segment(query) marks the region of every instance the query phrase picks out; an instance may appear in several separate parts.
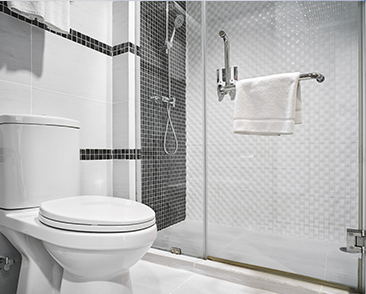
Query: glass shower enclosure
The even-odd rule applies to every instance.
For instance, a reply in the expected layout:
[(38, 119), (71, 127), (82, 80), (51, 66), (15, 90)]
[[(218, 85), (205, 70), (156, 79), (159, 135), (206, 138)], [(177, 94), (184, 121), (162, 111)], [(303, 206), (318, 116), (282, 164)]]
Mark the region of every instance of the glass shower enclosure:
[[(226, 1), (200, 2), (171, 2), (167, 6), (165, 2), (141, 2), (141, 164), (141, 201), (154, 207), (160, 220), (158, 237), (153, 246), (165, 250), (179, 250), (183, 254), (311, 279), (361, 290), (362, 254), (347, 254), (338, 249), (346, 245), (347, 228), (361, 229), (363, 225), (362, 168), (362, 78), (363, 6), (361, 2), (281, 1), (256, 2)], [(219, 33), (222, 29), (226, 32), (230, 45), (230, 65), (238, 67), (238, 80), (287, 72), (320, 72), (326, 77), (322, 84), (312, 79), (301, 81), (302, 111), (302, 124), (295, 126), (294, 134), (286, 136), (255, 136), (234, 134), (232, 130), (234, 103), (227, 94), (220, 103), (218, 98), (216, 70), (224, 67), (224, 43)], [(176, 103), (169, 114), (177, 134), (179, 148), (175, 155), (164, 154), (163, 144), (167, 119), (164, 105), (155, 106), (150, 97), (165, 96), (168, 89), (167, 80), (172, 82), (171, 91)], [(176, 36), (171, 49), (172, 69), (167, 73), (166, 33), (171, 34), (178, 15), (184, 15), (184, 23), (175, 31)], [(154, 86), (148, 87), (142, 84), (149, 78), (155, 77)], [(172, 130), (169, 125), (167, 141), (174, 145)], [(154, 48), (154, 62), (146, 61), (149, 53)], [(161, 36), (152, 40), (153, 33)]]

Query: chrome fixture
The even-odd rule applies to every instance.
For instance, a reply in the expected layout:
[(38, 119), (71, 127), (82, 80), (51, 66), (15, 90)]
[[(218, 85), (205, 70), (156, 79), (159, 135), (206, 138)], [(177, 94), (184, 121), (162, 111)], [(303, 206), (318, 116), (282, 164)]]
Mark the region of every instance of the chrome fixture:
[(324, 82), (325, 78), (322, 74), (314, 72), (315, 73), (312, 73), (300, 74), (300, 80), (315, 79), (320, 83)]
[[(168, 97), (164, 96), (153, 96), (149, 98), (155, 101), (155, 103), (166, 103), (167, 115), (167, 120), (164, 138), (164, 150), (166, 154), (170, 155), (174, 155), (178, 150), (178, 140), (176, 135), (171, 117), (171, 108), (175, 106), (176, 98), (172, 97), (171, 88), (171, 51), (173, 47), (173, 43), (176, 32), (177, 29), (181, 27), (184, 23), (185, 19), (183, 15), (179, 15), (175, 18), (173, 31), (171, 36), (169, 39), (169, 1), (166, 2), (166, 37), (164, 47), (166, 52), (168, 56)], [(167, 137), (169, 126), (170, 125), (173, 133), (175, 142), (175, 146), (174, 151), (170, 152), (167, 149)]]
[[(167, 117), (168, 115), (166, 126), (164, 138), (164, 149), (165, 153), (169, 155), (173, 155), (177, 152), (178, 148), (178, 142), (177, 138), (172, 121), (171, 116), (171, 107), (175, 107), (175, 100), (177, 100), (173, 97), (169, 98), (170, 97), (160, 96), (153, 96), (149, 98), (155, 102), (156, 104), (165, 103), (167, 104)], [(175, 142), (175, 148), (173, 152), (171, 154), (167, 149), (167, 137), (169, 126), (170, 125), (174, 136)]]
[[(238, 80), (238, 67), (236, 66), (230, 67), (229, 62), (230, 53), (230, 49), (228, 37), (225, 31), (221, 30), (218, 35), (223, 39), (224, 43), (224, 54), (225, 68), (217, 69), (217, 89), (218, 99), (220, 103), (226, 94), (229, 94), (231, 100), (235, 100), (236, 90), (236, 85), (235, 85)], [(300, 74), (299, 80), (316, 79), (318, 83), (322, 83), (325, 79), (323, 75), (319, 73), (314, 72), (312, 73)]]
[[(174, 37), (177, 29), (181, 27), (184, 23), (184, 15), (178, 15), (174, 22), (174, 26), (171, 38), (169, 40), (169, 0), (166, 3), (166, 38), (165, 42), (167, 47), (166, 52), (168, 55), (168, 90), (167, 115), (168, 115), (165, 133), (164, 138), (164, 149), (165, 153), (169, 155), (175, 155), (178, 149), (178, 141), (171, 118), (171, 107), (175, 107), (175, 101), (176, 99), (172, 97), (171, 88), (171, 52), (173, 45)], [(167, 136), (169, 125), (170, 125), (174, 136), (175, 142), (175, 147), (174, 151), (170, 153), (167, 149)]]
[(228, 37), (225, 32), (226, 31), (221, 30), (218, 35), (223, 39), (224, 43), (224, 54), (225, 68), (217, 69), (217, 85), (218, 83), (217, 92), (220, 103), (226, 94), (230, 94), (231, 100), (235, 100), (236, 90), (235, 84), (238, 79), (238, 66), (230, 67), (229, 63), (230, 49)]
[(169, 42), (169, 38), (166, 38), (166, 42), (167, 50), (170, 50), (173, 46), (173, 42), (176, 30), (182, 26), (184, 22), (184, 16), (182, 15), (178, 15), (175, 20), (174, 25), (172, 36), (171, 37)]
[(13, 259), (8, 258), (10, 257), (4, 256), (0, 256), (0, 270), (8, 271), (12, 268), (11, 267), (15, 262), (15, 260)]
[(165, 103), (169, 104), (174, 107), (175, 107), (175, 103), (176, 99), (173, 97), (169, 98), (164, 96), (154, 96), (150, 97), (151, 100), (155, 100), (153, 101), (158, 104), (161, 103)]
[(364, 230), (354, 229), (349, 229), (348, 227), (347, 231), (347, 235), (346, 242), (347, 242), (346, 247), (344, 247), (338, 248), (342, 251), (348, 253), (365, 253), (366, 237), (365, 238), (366, 233)]

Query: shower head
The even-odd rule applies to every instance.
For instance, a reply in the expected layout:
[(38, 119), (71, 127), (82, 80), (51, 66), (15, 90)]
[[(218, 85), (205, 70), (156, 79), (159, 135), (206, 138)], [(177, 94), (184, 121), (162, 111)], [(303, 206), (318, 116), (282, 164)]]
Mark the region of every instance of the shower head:
[(184, 16), (182, 15), (178, 15), (175, 20), (174, 22), (174, 26), (172, 35), (169, 43), (167, 45), (169, 50), (170, 49), (173, 47), (173, 42), (176, 30), (177, 29), (181, 27), (183, 25), (184, 21)]
[(225, 31), (221, 30), (220, 29), (219, 36), (222, 38), (224, 38), (226, 35)]
[(181, 27), (183, 25), (184, 21), (184, 16), (182, 15), (178, 15), (175, 20), (174, 25), (175, 23), (175, 28), (177, 29)]
[(224, 30), (220, 30), (219, 35), (223, 40), (226, 44), (228, 42), (228, 38)]

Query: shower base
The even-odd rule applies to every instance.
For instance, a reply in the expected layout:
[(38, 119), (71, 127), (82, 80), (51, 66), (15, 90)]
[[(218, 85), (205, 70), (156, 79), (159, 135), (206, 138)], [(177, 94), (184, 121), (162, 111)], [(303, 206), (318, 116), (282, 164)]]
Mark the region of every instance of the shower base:
[[(241, 264), (270, 269), (274, 272), (285, 273), (313, 278), (353, 288), (357, 288), (358, 262), (359, 254), (348, 254), (342, 252), (338, 249), (346, 244), (320, 240), (308, 239), (276, 234), (268, 232), (251, 231), (240, 228), (236, 228), (211, 224), (208, 229), (208, 252), (209, 258), (226, 260)], [(201, 222), (185, 221), (160, 231), (153, 247), (158, 249), (169, 250), (173, 247), (180, 249), (183, 255), (198, 257), (203, 256), (203, 234)]]

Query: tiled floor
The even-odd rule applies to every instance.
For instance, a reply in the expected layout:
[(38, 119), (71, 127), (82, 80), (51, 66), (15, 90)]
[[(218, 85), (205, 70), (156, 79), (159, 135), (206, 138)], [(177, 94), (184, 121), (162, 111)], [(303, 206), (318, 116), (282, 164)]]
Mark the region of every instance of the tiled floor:
[(222, 280), (197, 274), (189, 271), (174, 268), (154, 263), (148, 261), (140, 260), (136, 265), (131, 268), (131, 277), (134, 294), (230, 294), (268, 294), (275, 293), (252, 288)]
[[(283, 271), (312, 277), (337, 283), (351, 287), (357, 287), (358, 258), (359, 254), (349, 254), (341, 252), (338, 248), (346, 244), (339, 244), (330, 242), (311, 239), (307, 239), (275, 234), (214, 225), (209, 225), (208, 248), (208, 255), (216, 257)], [(186, 221), (158, 232), (158, 237), (153, 247), (168, 250), (173, 246), (181, 248), (183, 254), (198, 257), (202, 256), (203, 238), (202, 223)]]

